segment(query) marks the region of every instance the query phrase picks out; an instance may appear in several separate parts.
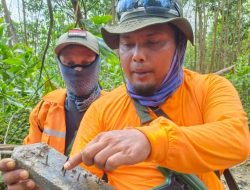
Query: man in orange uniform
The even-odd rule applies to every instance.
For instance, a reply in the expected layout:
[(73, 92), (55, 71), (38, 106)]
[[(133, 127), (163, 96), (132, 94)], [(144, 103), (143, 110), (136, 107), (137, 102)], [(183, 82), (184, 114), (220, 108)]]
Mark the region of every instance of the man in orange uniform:
[(224, 78), (213, 74), (202, 75), (183, 68), (184, 58), (187, 40), (193, 42), (193, 33), (190, 24), (182, 15), (182, 9), (177, 1), (150, 1), (144, 0), (140, 1), (120, 0), (117, 5), (117, 10), (119, 21), (118, 25), (102, 27), (103, 38), (110, 48), (119, 50), (121, 65), (125, 74), (126, 85), (120, 87), (93, 103), (86, 113), (80, 125), (72, 150), (72, 158), (64, 165), (64, 169), (71, 169), (82, 162), (84, 167), (101, 177), (105, 171), (110, 185), (119, 190), (144, 190), (156, 187), (164, 182), (164, 177), (156, 167), (161, 166), (178, 172), (197, 175), (209, 190), (223, 190), (223, 185), (214, 171), (223, 170), (247, 159), (250, 151), (250, 145), (249, 130), (247, 126), (247, 117), (242, 107), (238, 94), (230, 82)]
[[(98, 97), (106, 92), (101, 91), (98, 81), (100, 66), (99, 45), (96, 37), (89, 32), (79, 29), (73, 29), (64, 34), (59, 38), (55, 48), (56, 57), (61, 73), (67, 89), (59, 89), (51, 92), (42, 98), (42, 99), (30, 114), (30, 128), (29, 133), (24, 140), (24, 144), (30, 144), (40, 142), (44, 142), (55, 148), (63, 154), (68, 155), (71, 149), (75, 134), (78, 129), (81, 120), (85, 112), (92, 102), (96, 100)], [(25, 183), (19, 183), (19, 180), (28, 177), (28, 173), (23, 170), (14, 170), (5, 173), (4, 178), (9, 189), (25, 188)], [(2, 159), (0, 168), (3, 172), (5, 170), (1, 168), (6, 164), (15, 165), (12, 159)], [(33, 187), (35, 183), (26, 181), (26, 183)]]
[(98, 42), (95, 36), (88, 32), (80, 29), (73, 29), (61, 36), (58, 40), (55, 50), (57, 61), (64, 81), (67, 89), (58, 89), (46, 95), (35, 108), (30, 115), (30, 130), (28, 135), (24, 140), (24, 144), (30, 144), (40, 142), (45, 142), (62, 153), (68, 155), (72, 147), (71, 143), (79, 126), (81, 120), (85, 112), (92, 102), (106, 92), (102, 92), (98, 83), (100, 64), (99, 47)]

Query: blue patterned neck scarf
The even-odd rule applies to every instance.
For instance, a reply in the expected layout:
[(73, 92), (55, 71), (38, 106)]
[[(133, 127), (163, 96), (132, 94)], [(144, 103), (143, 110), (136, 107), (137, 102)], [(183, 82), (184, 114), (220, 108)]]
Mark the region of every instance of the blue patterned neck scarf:
[(184, 62), (184, 58), (186, 47), (186, 39), (182, 37), (183, 38), (180, 38), (181, 42), (179, 46), (180, 47), (177, 47), (170, 67), (169, 71), (167, 74), (160, 87), (152, 96), (143, 96), (137, 95), (133, 88), (133, 87), (128, 80), (126, 80), (128, 93), (133, 98), (138, 100), (141, 105), (147, 106), (151, 106), (155, 107), (160, 105), (161, 104), (172, 94), (176, 91), (176, 90), (181, 84), (183, 80), (183, 71), (182, 66)]
[[(101, 90), (99, 86), (100, 85), (97, 85), (93, 92), (91, 92), (89, 96), (87, 98), (85, 97), (78, 97), (71, 93), (72, 92), (67, 91), (67, 97), (65, 103), (65, 107), (69, 112), (71, 109), (71, 107), (76, 107), (76, 109), (80, 112), (85, 112), (89, 107), (100, 95)], [(72, 104), (73, 103), (75, 104)]]

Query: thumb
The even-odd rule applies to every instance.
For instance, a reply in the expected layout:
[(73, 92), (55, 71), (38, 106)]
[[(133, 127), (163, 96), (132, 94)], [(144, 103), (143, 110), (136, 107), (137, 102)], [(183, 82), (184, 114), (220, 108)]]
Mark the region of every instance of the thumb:
[(82, 164), (82, 153), (79, 153), (69, 158), (69, 160), (64, 164), (64, 168), (65, 170), (69, 170), (74, 168), (80, 164), (81, 162)]

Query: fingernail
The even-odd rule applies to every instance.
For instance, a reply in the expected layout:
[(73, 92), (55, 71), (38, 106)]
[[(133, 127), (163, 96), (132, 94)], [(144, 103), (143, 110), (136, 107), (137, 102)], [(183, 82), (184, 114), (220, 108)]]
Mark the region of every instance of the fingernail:
[(23, 179), (28, 179), (29, 175), (29, 173), (25, 170), (20, 172), (20, 177)]
[(64, 165), (64, 169), (68, 169), (70, 166), (71, 165), (70, 162), (66, 162)]
[(35, 188), (36, 184), (32, 181), (28, 181), (26, 184), (26, 186), (30, 189), (31, 189)]
[(14, 169), (16, 165), (15, 162), (11, 161), (7, 162), (7, 167), (10, 169)]

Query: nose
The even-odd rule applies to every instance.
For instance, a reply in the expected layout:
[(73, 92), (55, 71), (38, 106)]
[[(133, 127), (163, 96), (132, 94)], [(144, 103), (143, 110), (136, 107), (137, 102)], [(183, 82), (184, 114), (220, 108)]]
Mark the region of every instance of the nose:
[(83, 61), (82, 57), (78, 56), (76, 56), (72, 58), (73, 62), (76, 64), (77, 64), (81, 65), (82, 63), (82, 59)]
[(138, 45), (135, 45), (133, 52), (133, 56), (132, 58), (134, 62), (144, 62), (146, 58), (145, 52), (143, 48), (142, 46), (141, 48), (141, 46), (137, 44)]
[(95, 60), (95, 56), (85, 55), (77, 55), (79, 56), (75, 56), (72, 58), (75, 64), (84, 65), (88, 64), (87, 65), (91, 63)]

